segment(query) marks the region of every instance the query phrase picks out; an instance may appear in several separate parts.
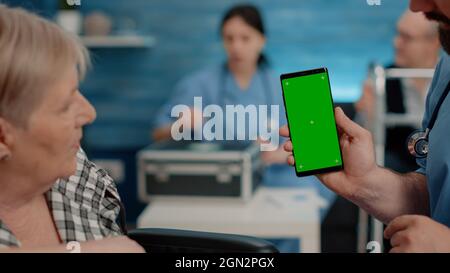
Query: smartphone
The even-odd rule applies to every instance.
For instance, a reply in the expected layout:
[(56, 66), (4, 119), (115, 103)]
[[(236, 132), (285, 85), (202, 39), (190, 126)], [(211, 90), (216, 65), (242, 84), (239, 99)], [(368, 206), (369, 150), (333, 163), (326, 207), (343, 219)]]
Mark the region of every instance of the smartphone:
[(340, 170), (343, 168), (343, 163), (336, 123), (335, 122), (334, 110), (329, 78), (328, 71), (326, 68), (319, 68), (310, 70), (284, 74), (280, 76), (281, 83), (286, 115), (292, 143), (293, 147), (293, 154), (295, 161), (295, 169), (296, 173), (299, 177)]

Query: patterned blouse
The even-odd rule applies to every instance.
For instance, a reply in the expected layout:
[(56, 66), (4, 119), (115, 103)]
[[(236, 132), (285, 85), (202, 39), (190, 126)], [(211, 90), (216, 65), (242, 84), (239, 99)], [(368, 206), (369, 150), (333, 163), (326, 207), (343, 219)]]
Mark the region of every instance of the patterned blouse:
[[(67, 179), (58, 179), (46, 194), (46, 198), (50, 209), (59, 235), (64, 243), (75, 241), (81, 242), (89, 240), (97, 240), (105, 237), (122, 235), (122, 231), (116, 221), (119, 215), (122, 205), (115, 185), (112, 179), (103, 169), (99, 168), (93, 163), (88, 160), (84, 152), (81, 149), (77, 154), (77, 169), (75, 174)], [(17, 246), (16, 247), (22, 246), (15, 236), (0, 219), (0, 248)]]

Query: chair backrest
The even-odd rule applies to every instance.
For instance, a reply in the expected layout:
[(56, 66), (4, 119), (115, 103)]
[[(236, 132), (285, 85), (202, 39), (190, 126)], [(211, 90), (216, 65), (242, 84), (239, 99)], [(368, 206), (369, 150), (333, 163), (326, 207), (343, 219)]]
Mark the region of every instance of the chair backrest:
[(149, 253), (277, 253), (279, 252), (272, 243), (262, 239), (248, 236), (228, 234), (205, 232), (171, 229), (149, 228), (137, 229), (128, 233), (129, 237), (137, 242)]

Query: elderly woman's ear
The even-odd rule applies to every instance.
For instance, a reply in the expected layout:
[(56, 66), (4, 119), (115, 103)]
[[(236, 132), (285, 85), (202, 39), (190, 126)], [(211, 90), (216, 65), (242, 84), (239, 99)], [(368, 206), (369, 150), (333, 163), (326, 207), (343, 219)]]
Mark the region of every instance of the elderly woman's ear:
[(10, 125), (6, 120), (0, 117), (0, 163), (5, 160), (9, 160), (11, 158), (11, 154), (10, 145), (12, 142), (11, 126)]

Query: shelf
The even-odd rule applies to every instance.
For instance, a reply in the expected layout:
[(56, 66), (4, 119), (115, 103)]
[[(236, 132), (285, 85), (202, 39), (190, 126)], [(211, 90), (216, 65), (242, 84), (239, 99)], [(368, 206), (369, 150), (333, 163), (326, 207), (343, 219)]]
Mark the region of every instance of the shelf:
[(120, 36), (82, 36), (80, 37), (85, 46), (89, 48), (149, 48), (153, 47), (156, 43), (156, 39), (154, 37), (150, 36), (126, 35)]

